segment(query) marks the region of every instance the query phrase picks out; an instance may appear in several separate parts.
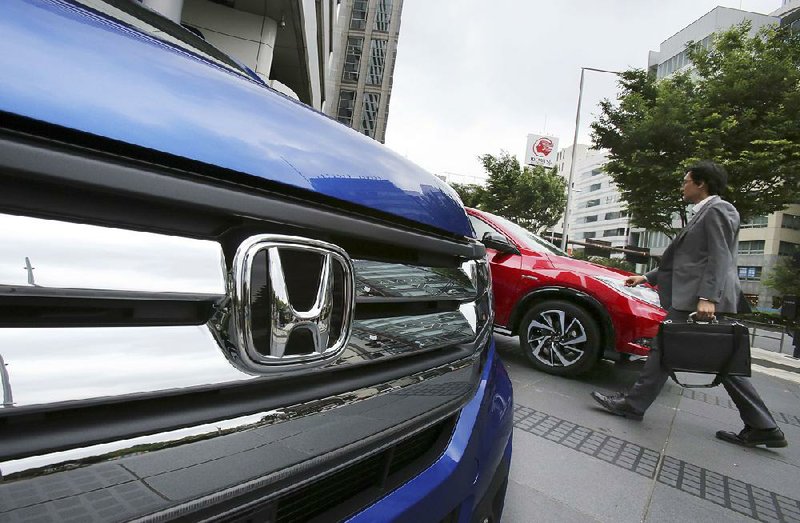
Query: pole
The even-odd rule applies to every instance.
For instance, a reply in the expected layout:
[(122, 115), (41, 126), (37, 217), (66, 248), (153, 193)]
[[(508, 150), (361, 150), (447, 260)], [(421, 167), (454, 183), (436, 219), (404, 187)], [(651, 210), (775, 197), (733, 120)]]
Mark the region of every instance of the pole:
[(579, 129), (581, 105), (584, 81), (584, 74), (586, 70), (614, 74), (621, 74), (617, 71), (606, 70), (589, 67), (581, 67), (581, 73), (578, 102), (576, 114), (576, 119), (575, 130), (572, 149), (571, 162), (568, 179), (567, 198), (562, 233), (561, 249), (566, 251), (567, 245), (567, 236), (568, 224), (572, 195), (572, 189), (577, 150), (577, 144)]
[(566, 251), (567, 245), (567, 238), (568, 224), (572, 195), (572, 191), (574, 172), (576, 160), (578, 135), (579, 131), (580, 115), (582, 97), (584, 81), (585, 68), (581, 67), (581, 72), (579, 92), (578, 102), (576, 116), (575, 130), (572, 148), (571, 161), (568, 178), (567, 198), (562, 231), (561, 249)]

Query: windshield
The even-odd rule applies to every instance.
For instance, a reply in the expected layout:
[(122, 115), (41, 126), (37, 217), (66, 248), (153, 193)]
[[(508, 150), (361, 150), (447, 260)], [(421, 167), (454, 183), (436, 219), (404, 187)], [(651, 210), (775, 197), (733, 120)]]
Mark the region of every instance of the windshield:
[(148, 35), (194, 53), (226, 69), (250, 78), (248, 72), (228, 56), (185, 27), (181, 26), (131, 0), (75, 0), (79, 3), (140, 31)]
[(504, 218), (488, 213), (486, 213), (511, 233), (513, 239), (522, 244), (527, 248), (536, 252), (544, 252), (560, 256), (568, 257), (568, 254), (548, 241), (512, 222)]

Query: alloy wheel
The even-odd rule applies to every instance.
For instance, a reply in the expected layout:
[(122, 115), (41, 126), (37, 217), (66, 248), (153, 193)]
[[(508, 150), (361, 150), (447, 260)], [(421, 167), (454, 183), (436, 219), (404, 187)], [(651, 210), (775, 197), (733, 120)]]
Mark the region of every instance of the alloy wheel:
[(567, 368), (578, 363), (585, 354), (585, 344), (588, 338), (585, 327), (579, 319), (560, 309), (542, 310), (529, 324), (526, 332), (531, 356), (546, 366)]

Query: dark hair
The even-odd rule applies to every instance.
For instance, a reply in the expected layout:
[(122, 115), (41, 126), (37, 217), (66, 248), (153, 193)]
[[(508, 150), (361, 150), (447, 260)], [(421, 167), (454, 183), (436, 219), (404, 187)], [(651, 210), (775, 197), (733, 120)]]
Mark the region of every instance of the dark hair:
[(707, 187), (709, 195), (719, 195), (724, 193), (727, 187), (728, 175), (725, 169), (720, 165), (711, 161), (701, 161), (696, 164), (689, 167), (686, 170), (695, 184), (705, 183)]

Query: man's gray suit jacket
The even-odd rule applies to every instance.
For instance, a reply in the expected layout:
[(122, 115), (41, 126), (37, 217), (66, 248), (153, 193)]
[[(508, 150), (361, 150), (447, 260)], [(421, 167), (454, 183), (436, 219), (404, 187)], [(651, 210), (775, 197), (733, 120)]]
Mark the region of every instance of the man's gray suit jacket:
[(662, 307), (666, 309), (672, 308), (684, 311), (695, 311), (699, 298), (705, 298), (715, 303), (716, 312), (736, 312), (740, 289), (736, 266), (737, 240), (740, 218), (735, 206), (715, 195), (698, 212), (665, 250), (659, 268), (644, 274), (650, 284), (657, 286)]

